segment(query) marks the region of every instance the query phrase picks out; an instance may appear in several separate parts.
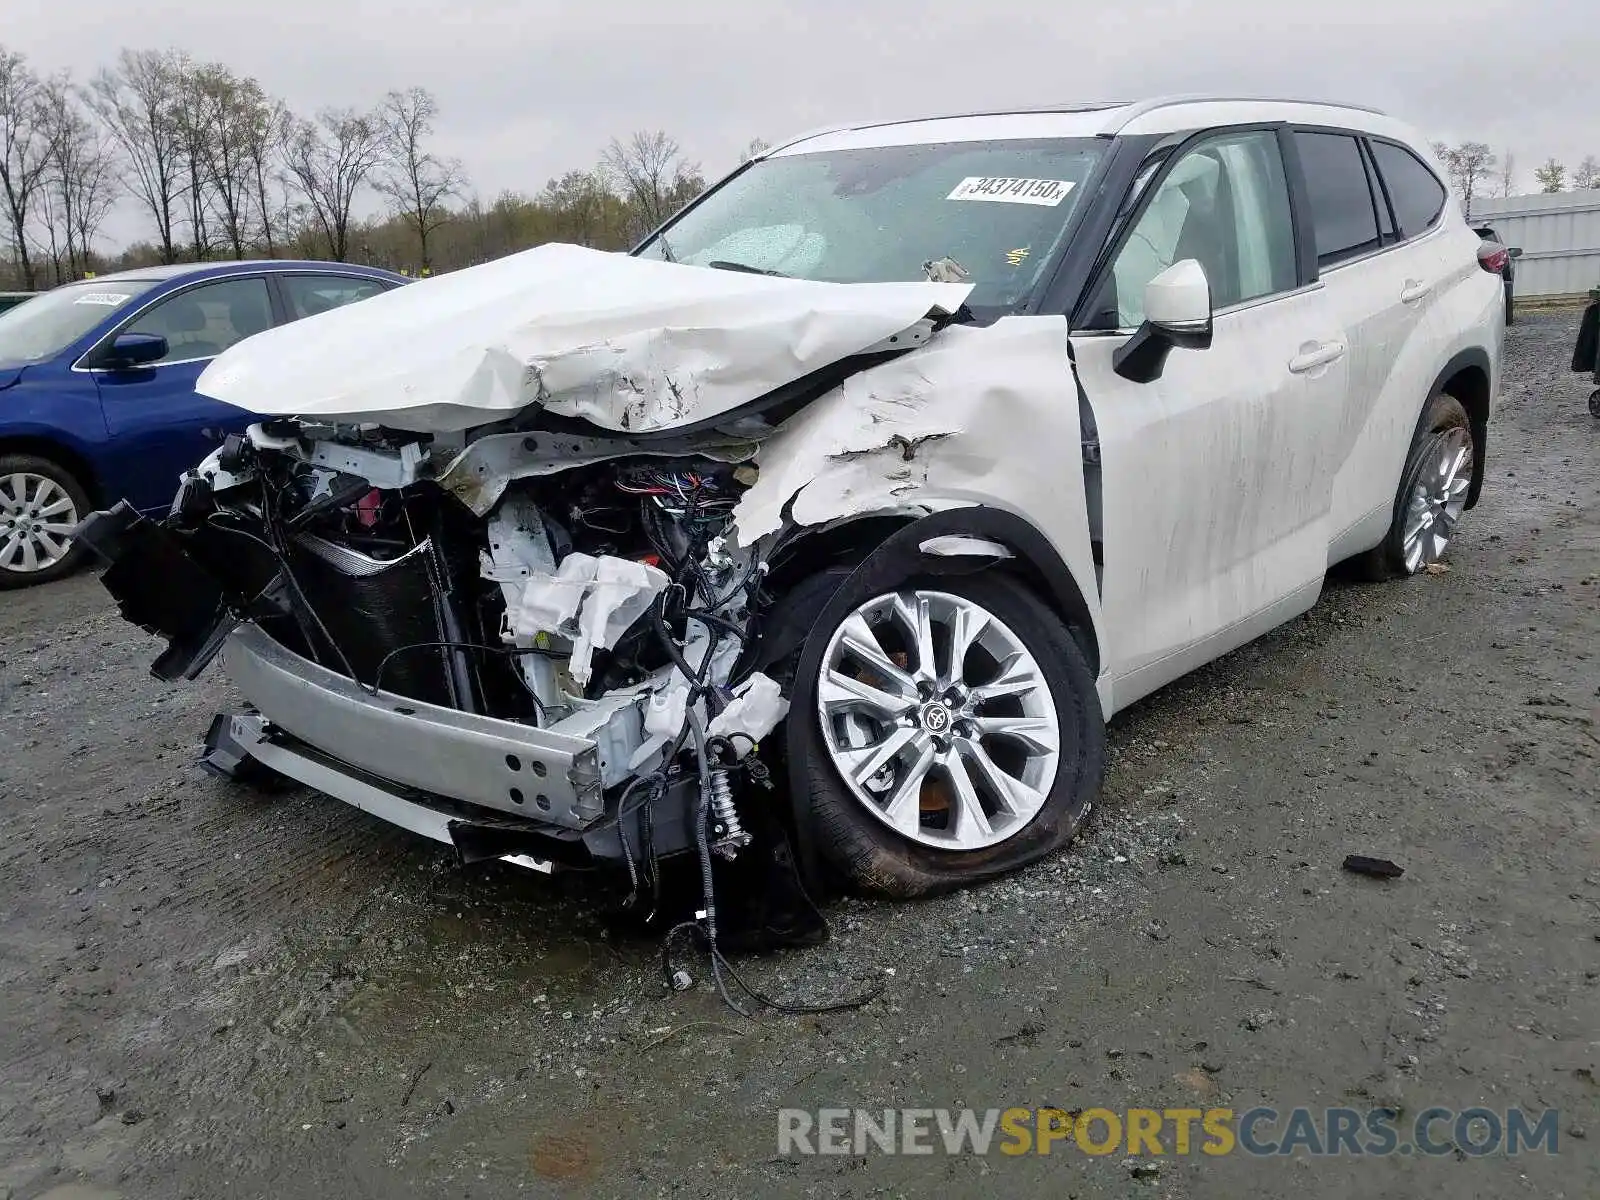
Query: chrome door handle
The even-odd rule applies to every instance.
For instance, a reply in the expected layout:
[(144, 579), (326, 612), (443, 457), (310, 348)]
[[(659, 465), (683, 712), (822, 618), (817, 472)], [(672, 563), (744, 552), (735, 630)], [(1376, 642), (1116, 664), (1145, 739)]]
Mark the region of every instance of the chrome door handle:
[(1303, 374), (1336, 361), (1344, 356), (1347, 348), (1345, 344), (1336, 342), (1308, 344), (1301, 352), (1289, 360), (1288, 367), (1292, 373)]
[(1407, 280), (1400, 294), (1401, 303), (1412, 304), (1419, 302), (1431, 292), (1433, 286), (1416, 280)]

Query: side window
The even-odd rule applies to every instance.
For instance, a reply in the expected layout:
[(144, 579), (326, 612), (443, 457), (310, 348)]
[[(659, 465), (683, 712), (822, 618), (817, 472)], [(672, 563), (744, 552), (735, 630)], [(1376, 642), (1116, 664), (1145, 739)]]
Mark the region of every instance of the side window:
[(1318, 262), (1323, 268), (1379, 248), (1380, 238), (1373, 197), (1357, 139), (1350, 135), (1301, 132), (1295, 135), (1311, 206)]
[(1370, 143), (1373, 155), (1390, 197), (1402, 236), (1411, 237), (1425, 231), (1437, 222), (1443, 210), (1447, 195), (1444, 187), (1430, 169), (1410, 151), (1394, 144), (1374, 141)]
[(267, 282), (262, 276), (217, 281), (187, 289), (157, 303), (120, 332), (160, 335), (168, 339), (168, 354), (156, 364), (210, 358), (244, 339), (273, 325)]
[(1297, 275), (1289, 194), (1275, 132), (1251, 131), (1211, 138), (1183, 154), (1159, 183), (1097, 288), (1087, 328), (1134, 328), (1144, 321), (1144, 290), (1150, 280), (1177, 261), (1197, 259), (1206, 272), (1215, 309), (1295, 288)]
[(287, 274), (280, 277), (287, 297), (291, 320), (302, 318), (372, 297), (388, 289), (378, 281), (347, 276), (330, 275)]

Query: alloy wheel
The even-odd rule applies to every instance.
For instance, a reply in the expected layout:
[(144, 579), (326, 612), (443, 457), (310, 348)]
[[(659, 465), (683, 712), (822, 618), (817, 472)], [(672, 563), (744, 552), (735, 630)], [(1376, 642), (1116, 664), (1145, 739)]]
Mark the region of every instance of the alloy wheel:
[(853, 795), (872, 815), (914, 842), (938, 849), (972, 851), (995, 845), (1020, 832), (1039, 812), (1055, 783), (1061, 751), (1061, 732), (1055, 701), (1038, 662), (1020, 638), (991, 612), (970, 600), (939, 590), (906, 590), (877, 597), (857, 607), (834, 632), (823, 657), (817, 695), (824, 742), (833, 765)]
[(1405, 569), (1413, 574), (1442, 557), (1464, 509), (1469, 488), (1472, 445), (1468, 431), (1456, 425), (1441, 432), (1435, 443), (1437, 449), (1432, 462), (1425, 467), (1416, 482), (1406, 512), (1403, 545)]
[(75, 502), (63, 486), (48, 476), (25, 472), (0, 476), (0, 570), (24, 574), (42, 571), (54, 566), (67, 556), (72, 546), (71, 532), (80, 520)]

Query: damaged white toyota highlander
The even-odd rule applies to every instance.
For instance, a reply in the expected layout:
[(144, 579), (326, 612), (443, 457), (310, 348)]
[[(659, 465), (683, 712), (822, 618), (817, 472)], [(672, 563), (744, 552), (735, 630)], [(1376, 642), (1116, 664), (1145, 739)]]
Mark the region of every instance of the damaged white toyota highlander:
[(1480, 487), (1502, 338), (1503, 294), (1418, 132), (1371, 110), (1300, 102), (1187, 99), (941, 118), (834, 130), (789, 143), (739, 168), (627, 255), (550, 244), (253, 336), (214, 360), (198, 390), (263, 417), (182, 478), (169, 514), (156, 520), (119, 504), (81, 527), (126, 618), (168, 639), (156, 675), (192, 679), (215, 657), (248, 705), (212, 725), (206, 761), (225, 773), (267, 768), (456, 849), (464, 862), (498, 858), (531, 867), (610, 866), (638, 881), (666, 856), (823, 879), (902, 897), (992, 878), (1064, 846), (1083, 822), (1102, 779), (1105, 719), (1147, 693), (1313, 606), (1329, 566), (1352, 558), (1377, 575), (1413, 575), (1438, 559)]

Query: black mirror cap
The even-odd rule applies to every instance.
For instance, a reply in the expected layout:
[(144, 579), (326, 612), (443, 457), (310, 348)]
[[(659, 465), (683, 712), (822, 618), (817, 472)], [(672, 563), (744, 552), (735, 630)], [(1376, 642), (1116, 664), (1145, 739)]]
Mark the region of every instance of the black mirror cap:
[(1203, 328), (1187, 329), (1159, 326), (1147, 321), (1113, 355), (1112, 363), (1115, 373), (1131, 382), (1142, 384), (1152, 382), (1161, 376), (1168, 353), (1175, 348), (1200, 350), (1209, 348), (1212, 341), (1212, 326), (1208, 319)]

